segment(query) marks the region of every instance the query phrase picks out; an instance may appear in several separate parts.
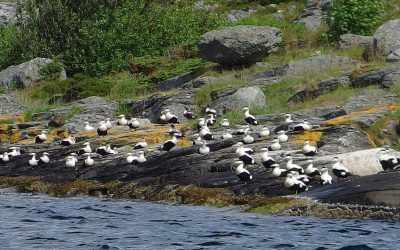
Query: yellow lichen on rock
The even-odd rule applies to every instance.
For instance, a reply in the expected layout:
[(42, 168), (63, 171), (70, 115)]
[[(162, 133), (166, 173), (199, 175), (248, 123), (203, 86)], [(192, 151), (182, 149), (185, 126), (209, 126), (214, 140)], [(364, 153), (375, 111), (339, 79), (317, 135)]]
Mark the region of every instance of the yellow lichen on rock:
[(307, 140), (310, 142), (310, 145), (315, 146), (318, 141), (320, 141), (321, 137), (323, 136), (323, 132), (319, 131), (314, 131), (310, 130), (312, 131), (304, 131), (303, 133), (294, 135), (291, 136), (290, 141), (292, 143), (295, 145), (303, 145), (304, 141)]
[(394, 111), (397, 107), (398, 109), (398, 105), (392, 104), (390, 105), (378, 106), (376, 107), (367, 109), (349, 114), (325, 121), (325, 124), (330, 125), (335, 125), (348, 124), (353, 122), (358, 118), (364, 115), (372, 114), (377, 113), (381, 113), (389, 111)]

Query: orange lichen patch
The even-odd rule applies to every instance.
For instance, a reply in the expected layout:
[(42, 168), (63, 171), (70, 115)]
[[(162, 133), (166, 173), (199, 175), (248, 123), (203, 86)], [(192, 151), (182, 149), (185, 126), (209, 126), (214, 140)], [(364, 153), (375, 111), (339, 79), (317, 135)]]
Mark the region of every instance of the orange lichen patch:
[(370, 114), (379, 113), (390, 111), (393, 111), (398, 108), (398, 105), (391, 104), (391, 105), (380, 106), (363, 110), (346, 115), (342, 116), (329, 120), (325, 121), (325, 124), (329, 125), (333, 125), (348, 124), (354, 121), (358, 118), (364, 115)]
[(10, 143), (17, 143), (19, 140), (21, 136), (21, 132), (17, 130), (13, 130), (9, 138)]
[(16, 117), (16, 119), (18, 123), (22, 123), (26, 122), (26, 118), (25, 114), (18, 114)]
[(303, 133), (295, 135), (292, 135), (290, 138), (290, 142), (294, 144), (295, 145), (303, 145), (304, 141), (307, 140), (310, 142), (310, 145), (315, 146), (318, 141), (320, 140), (323, 135), (323, 132), (317, 131), (304, 131)]

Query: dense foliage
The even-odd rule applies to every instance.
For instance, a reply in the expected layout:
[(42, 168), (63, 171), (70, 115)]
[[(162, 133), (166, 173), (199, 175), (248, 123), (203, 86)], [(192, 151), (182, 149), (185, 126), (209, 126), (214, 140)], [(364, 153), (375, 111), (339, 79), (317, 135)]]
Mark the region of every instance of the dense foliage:
[(369, 35), (382, 23), (383, 19), (381, 15), (384, 5), (382, 0), (334, 0), (327, 18), (328, 28), (328, 35), (331, 40), (337, 40), (341, 34), (350, 33), (364, 35)]
[[(184, 45), (193, 47), (200, 36), (207, 31), (223, 25), (222, 19), (218, 15), (203, 11), (196, 11), (191, 4), (181, 1), (131, 0), (120, 1), (102, 0), (87, 0), (83, 1), (69, 0), (29, 0), (23, 2), (20, 7), (20, 21), (14, 36), (19, 36), (12, 39), (22, 45), (9, 49), (10, 43), (0, 41), (0, 66), (2, 67), (38, 56), (45, 57), (61, 56), (69, 74), (81, 72), (91, 75), (101, 75), (124, 69), (128, 58), (145, 55), (162, 55), (166, 53), (167, 49)], [(12, 34), (6, 33), (2, 35), (7, 38)], [(7, 54), (8, 58), (2, 55)]]

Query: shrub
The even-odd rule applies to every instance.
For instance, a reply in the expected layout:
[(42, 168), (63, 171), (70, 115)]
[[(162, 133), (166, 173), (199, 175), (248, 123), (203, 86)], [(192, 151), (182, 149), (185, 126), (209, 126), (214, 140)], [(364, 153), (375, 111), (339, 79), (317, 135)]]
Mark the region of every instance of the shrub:
[(95, 0), (78, 1), (66, 0), (28, 0), (21, 3), (20, 13), (26, 13), (19, 15), (22, 40), (28, 45), (24, 47), (24, 52), (32, 57), (52, 57), (61, 55), (68, 73), (73, 74), (81, 72), (90, 75), (104, 75), (113, 71), (119, 71), (125, 69), (127, 59), (136, 56), (150, 55), (159, 56), (165, 54), (168, 48), (195, 44), (200, 36), (207, 31), (223, 25), (221, 16), (204, 11), (195, 11), (190, 3), (186, 1), (127, 0), (123, 1)]
[(379, 0), (335, 0), (333, 3), (326, 19), (328, 26), (327, 34), (330, 40), (333, 41), (337, 40), (342, 34), (350, 33), (364, 35), (369, 35), (382, 23), (383, 19), (380, 12), (383, 10), (383, 1)]
[(0, 70), (5, 68), (13, 64), (17, 64), (22, 61), (23, 55), (19, 52), (22, 50), (22, 46), (21, 39), (19, 35), (19, 32), (17, 28), (13, 26), (6, 27), (0, 27)]
[(41, 77), (45, 80), (54, 80), (58, 78), (59, 78), (60, 74), (64, 69), (64, 66), (62, 62), (55, 60), (57, 61), (53, 61), (53, 62), (46, 65), (42, 68), (40, 69), (39, 73)]

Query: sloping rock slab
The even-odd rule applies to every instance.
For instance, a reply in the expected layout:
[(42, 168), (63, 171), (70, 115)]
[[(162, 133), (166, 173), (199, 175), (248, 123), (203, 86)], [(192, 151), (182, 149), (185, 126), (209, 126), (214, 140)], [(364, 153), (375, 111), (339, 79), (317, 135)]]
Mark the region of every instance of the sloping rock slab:
[(336, 183), (303, 193), (301, 194), (304, 196), (319, 200), (325, 202), (336, 202), (352, 204), (375, 205), (395, 206), (400, 207), (400, 182), (398, 181), (400, 177), (400, 171), (395, 171), (391, 172), (383, 173), (355, 178), (354, 177), (349, 180)]
[(166, 91), (182, 87), (182, 86), (191, 81), (202, 74), (204, 70), (198, 70), (196, 71), (190, 72), (165, 80), (161, 82), (156, 85), (156, 89), (160, 91)]
[(357, 47), (355, 46), (362, 47), (368, 47), (373, 48), (373, 37), (371, 36), (365, 36), (353, 34), (344, 34), (340, 36), (339, 43), (339, 48), (342, 49), (347, 49), (351, 47)]
[(400, 63), (390, 65), (386, 66), (379, 69), (369, 71), (359, 74), (357, 71), (352, 74), (351, 81), (352, 86), (357, 87), (365, 87), (371, 85), (379, 85), (383, 87), (389, 87), (394, 84), (400, 84)]
[[(397, 20), (391, 20), (381, 26), (375, 31), (374, 35), (374, 39), (376, 42), (377, 47), (381, 49), (384, 54), (384, 55), (388, 56), (392, 53), (396, 53), (400, 48), (400, 19), (395, 19)], [(399, 57), (397, 61), (400, 60), (400, 57)]]

